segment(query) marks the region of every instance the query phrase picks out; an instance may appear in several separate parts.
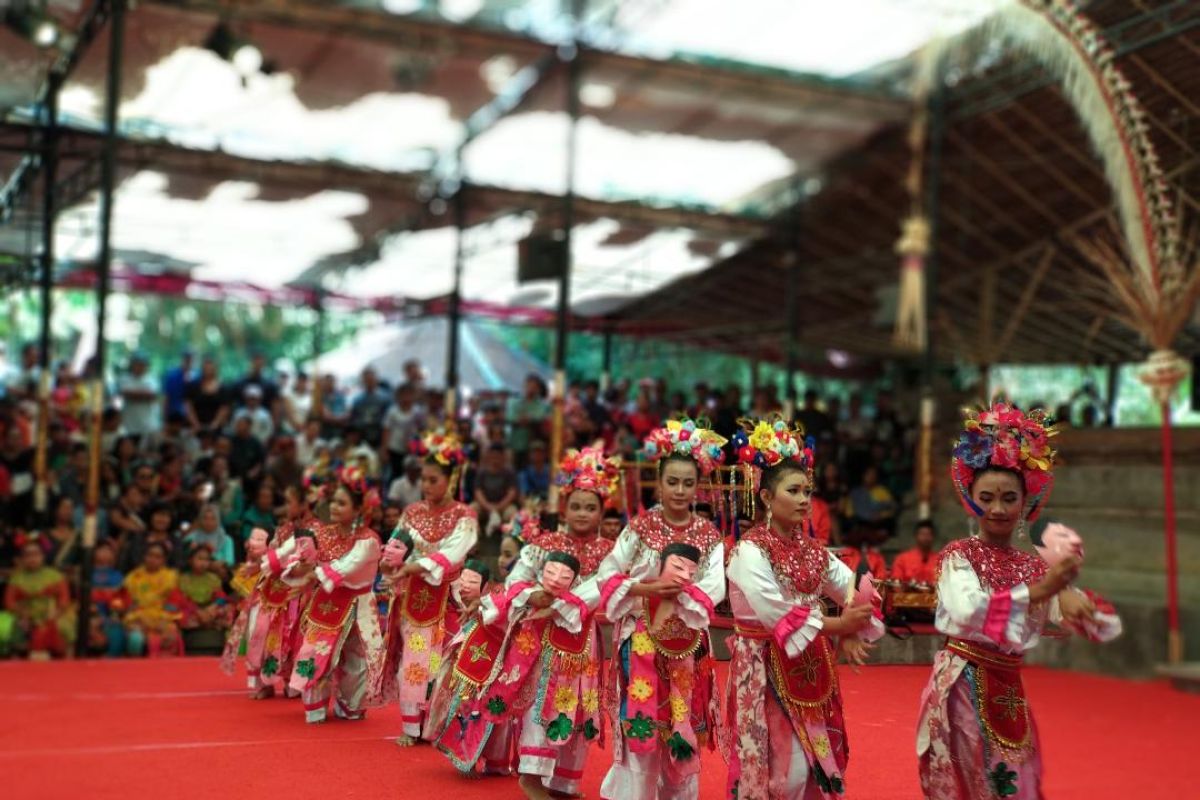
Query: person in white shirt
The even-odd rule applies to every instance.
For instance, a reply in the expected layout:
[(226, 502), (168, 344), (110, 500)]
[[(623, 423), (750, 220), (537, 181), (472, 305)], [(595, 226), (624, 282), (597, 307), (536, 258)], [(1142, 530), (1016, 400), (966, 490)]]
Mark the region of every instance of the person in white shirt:
[(272, 437), (274, 430), (274, 421), (271, 414), (263, 405), (263, 393), (261, 388), (254, 384), (246, 385), (244, 396), (245, 407), (238, 410), (233, 419), (245, 416), (251, 420), (251, 434), (262, 444), (266, 445)]
[(389, 408), (383, 420), (383, 437), (382, 448), (388, 455), (391, 477), (396, 480), (402, 475), (409, 450), (410, 442), (422, 433), (425, 427), (426, 415), (424, 407), (417, 403), (415, 387), (406, 383), (397, 387), (394, 394), (395, 402)]
[(297, 458), (300, 463), (307, 466), (313, 463), (316, 458), (318, 450), (328, 447), (328, 442), (320, 436), (321, 430), (321, 421), (317, 418), (309, 418), (304, 423), (301, 434), (296, 437)]
[(403, 459), (403, 472), (391, 482), (387, 495), (387, 500), (390, 504), (398, 506), (401, 510), (411, 504), (421, 499), (420, 479), (421, 475), (421, 460), (413, 455), (409, 455)]
[(305, 425), (312, 408), (312, 390), (307, 373), (299, 372), (294, 383), (290, 385), (283, 391), (284, 411), (284, 422), (295, 432), (299, 432), (305, 429)]
[(160, 394), (158, 381), (149, 374), (147, 357), (141, 353), (135, 353), (131, 358), (129, 371), (118, 380), (118, 389), (123, 401), (122, 418), (126, 430), (129, 434), (141, 437), (147, 436), (159, 429)]

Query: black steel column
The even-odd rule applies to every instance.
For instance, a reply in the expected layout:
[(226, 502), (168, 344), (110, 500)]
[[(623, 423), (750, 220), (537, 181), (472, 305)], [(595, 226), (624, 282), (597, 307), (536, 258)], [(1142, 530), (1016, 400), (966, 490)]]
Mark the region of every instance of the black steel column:
[(116, 178), (116, 156), (118, 141), (118, 114), (121, 90), (121, 76), (126, 0), (111, 0), (111, 13), (109, 21), (109, 55), (105, 107), (105, 125), (101, 154), (99, 242), (97, 297), (98, 302), (94, 384), (93, 389), (93, 423), (87, 493), (86, 513), (82, 540), (76, 642), (76, 656), (87, 656), (90, 621), (91, 576), (97, 531), (97, 513), (99, 498), (101, 419), (104, 406), (105, 347), (106, 304), (109, 291), (112, 255), (111, 240), (112, 216)]
[[(465, 256), (465, 233), (467, 225), (467, 205), (465, 176), (460, 175), (460, 182), (452, 199), (454, 223), (456, 232), (454, 279), (447, 312), (448, 339), (446, 360), (445, 413), (448, 426), (457, 418), (459, 399), (459, 349), (461, 313), (461, 287)], [(460, 172), (464, 155), (460, 150), (459, 157)]]
[(40, 375), (38, 390), (38, 426), (35, 447), (35, 512), (41, 514), (47, 511), (47, 459), (49, 414), (49, 397), (51, 377), (51, 325), (53, 306), (52, 293), (55, 258), (54, 242), (56, 214), (56, 190), (58, 159), (58, 132), (59, 96), (64, 80), (63, 73), (52, 67), (45, 96), (41, 146), (44, 184), (42, 202), (42, 243), (40, 289), (39, 361)]
[(56, 191), (58, 160), (58, 114), (59, 98), (64, 76), (56, 70), (51, 70), (46, 97), (42, 144), (42, 166), (44, 183), (42, 203), (42, 248), (40, 348), (39, 368), (45, 373), (50, 365), (50, 326), (52, 311), (52, 292), (55, 257), (54, 244), (56, 213)]
[(603, 336), (602, 375), (601, 376), (601, 391), (606, 392), (611, 387), (612, 379), (612, 358), (614, 339), (614, 333), (610, 323), (605, 329)]
[[(577, 124), (580, 113), (579, 88), (581, 77), (581, 54), (579, 44), (578, 29), (582, 19), (584, 6), (583, 0), (574, 0), (572, 10), (572, 34), (570, 44), (559, 52), (566, 63), (566, 92), (565, 105), (568, 117), (566, 176), (566, 184), (562, 204), (562, 221), (561, 262), (554, 356), (554, 368), (553, 413), (550, 450), (551, 464), (555, 466), (560, 462), (564, 449), (564, 407), (566, 388), (566, 368), (570, 315), (570, 281), (572, 262), (572, 232), (574, 221), (574, 177), (577, 154)], [(557, 485), (552, 482), (549, 500), (550, 512), (557, 518), (559, 494)]]

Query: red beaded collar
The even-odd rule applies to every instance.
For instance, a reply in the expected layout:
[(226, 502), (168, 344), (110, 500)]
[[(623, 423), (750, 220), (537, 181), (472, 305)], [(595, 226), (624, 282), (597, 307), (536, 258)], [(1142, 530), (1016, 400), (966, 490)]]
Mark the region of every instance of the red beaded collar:
[(346, 535), (341, 532), (337, 524), (329, 524), (319, 524), (314, 527), (315, 542), (318, 553), (318, 561), (325, 563), (333, 561), (347, 554), (358, 541), (368, 538), (379, 538), (371, 528), (361, 525), (353, 535)]
[(629, 527), (646, 547), (659, 554), (669, 544), (681, 542), (695, 546), (704, 554), (708, 553), (714, 545), (722, 541), (722, 535), (712, 522), (695, 514), (687, 526), (679, 527), (670, 524), (664, 517), (661, 509), (655, 509), (636, 517), (630, 522)]
[(574, 555), (580, 562), (580, 578), (587, 577), (595, 573), (603, 560), (613, 548), (613, 542), (602, 537), (598, 533), (584, 539), (561, 531), (538, 531), (529, 538), (528, 545), (537, 547), (546, 552), (561, 551)]
[(468, 506), (459, 502), (452, 502), (438, 509), (433, 509), (427, 501), (419, 501), (406, 507), (403, 513), (402, 524), (416, 533), (427, 543), (432, 544), (439, 542), (451, 533), (463, 517), (476, 518), (475, 512)]
[(763, 524), (754, 527), (740, 537), (739, 544), (750, 543), (758, 547), (768, 559), (779, 583), (791, 588), (797, 594), (814, 595), (819, 593), (828, 566), (829, 554), (817, 541), (805, 535), (799, 529), (791, 540), (785, 539)]
[(1040, 580), (1046, 574), (1047, 564), (1037, 556), (1011, 547), (992, 544), (980, 538), (971, 537), (952, 542), (944, 547), (940, 555), (937, 572), (940, 579), (942, 565), (950, 554), (957, 553), (967, 560), (976, 574), (981, 585), (990, 591), (1001, 591)]

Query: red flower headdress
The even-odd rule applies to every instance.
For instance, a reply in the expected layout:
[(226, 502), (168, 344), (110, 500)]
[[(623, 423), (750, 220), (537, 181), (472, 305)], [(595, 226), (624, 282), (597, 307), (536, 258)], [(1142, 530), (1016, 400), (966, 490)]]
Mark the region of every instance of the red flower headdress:
[(1050, 447), (1049, 439), (1058, 433), (1043, 409), (1034, 409), (1027, 414), (1007, 403), (997, 402), (990, 409), (964, 410), (964, 429), (955, 445), (951, 461), (952, 478), (965, 508), (977, 516), (982, 516), (982, 510), (971, 500), (970, 489), (977, 472), (989, 467), (1011, 470), (1021, 476), (1026, 494), (1026, 519), (1033, 522), (1053, 487), (1053, 469), (1056, 452)]
[[(361, 517), (366, 518), (371, 510), (380, 505), (379, 493), (373, 488), (362, 468), (356, 465), (347, 465), (338, 470), (336, 477), (336, 486), (343, 487), (363, 497), (360, 513)], [(334, 484), (327, 484), (328, 487)]]
[(701, 476), (708, 476), (721, 464), (724, 458), (723, 448), (727, 440), (713, 431), (703, 423), (686, 418), (668, 421), (665, 426), (651, 431), (644, 441), (642, 455), (649, 462), (658, 462), (672, 455), (683, 455), (696, 461)]
[(762, 470), (790, 461), (801, 467), (808, 477), (810, 487), (813, 486), (814, 456), (815, 439), (806, 436), (802, 424), (791, 425), (780, 415), (776, 414), (764, 419), (743, 418), (738, 421), (741, 429), (734, 433), (731, 441), (739, 463), (743, 465), (745, 494), (744, 510), (748, 516), (753, 517), (755, 512), (754, 498), (760, 485)]
[(432, 457), (442, 466), (459, 467), (464, 463), (466, 458), (465, 453), (456, 435), (449, 431), (443, 431), (433, 430), (418, 438), (414, 438), (410, 443), (410, 452), (422, 458)]
[(740, 463), (763, 469), (774, 466), (786, 460), (792, 461), (804, 468), (811, 478), (814, 466), (814, 439), (805, 436), (804, 426), (797, 424), (791, 426), (779, 415), (763, 420), (739, 419), (740, 430), (735, 433), (732, 440)]
[(620, 460), (615, 457), (605, 458), (602, 442), (598, 442), (592, 446), (568, 450), (560, 462), (557, 483), (563, 490), (564, 498), (574, 491), (580, 490), (595, 493), (600, 499), (602, 504), (608, 504), (617, 493), (620, 477)]

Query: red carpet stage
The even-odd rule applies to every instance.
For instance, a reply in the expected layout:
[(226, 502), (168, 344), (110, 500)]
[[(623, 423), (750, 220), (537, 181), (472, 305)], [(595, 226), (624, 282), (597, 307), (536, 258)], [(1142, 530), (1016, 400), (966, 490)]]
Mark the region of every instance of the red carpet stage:
[[(132, 797), (197, 798), (452, 798), (456, 800), (520, 798), (513, 778), (470, 780), (458, 777), (444, 759), (426, 746), (403, 751), (391, 742), (399, 727), (396, 709), (373, 710), (366, 721), (305, 726), (297, 701), (248, 701), (239, 681), (220, 674), (215, 659), (1, 663), (0, 770), (5, 777), (4, 797), (97, 800)], [(1177, 693), (1164, 682), (1140, 683), (1034, 668), (1027, 671), (1028, 690), (1039, 721), (1047, 759), (1047, 795), (1050, 800), (1099, 800), (1132, 797), (1196, 797), (1195, 760), (1200, 749), (1200, 696)], [(842, 670), (852, 747), (848, 797), (870, 800), (918, 800), (913, 729), (919, 694), (928, 670), (916, 667), (875, 667), (856, 674)], [(702, 798), (721, 798), (726, 771), (719, 756), (705, 753)], [(594, 750), (584, 788), (595, 799), (609, 758)]]

